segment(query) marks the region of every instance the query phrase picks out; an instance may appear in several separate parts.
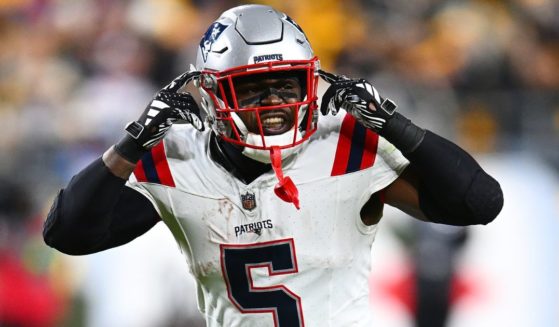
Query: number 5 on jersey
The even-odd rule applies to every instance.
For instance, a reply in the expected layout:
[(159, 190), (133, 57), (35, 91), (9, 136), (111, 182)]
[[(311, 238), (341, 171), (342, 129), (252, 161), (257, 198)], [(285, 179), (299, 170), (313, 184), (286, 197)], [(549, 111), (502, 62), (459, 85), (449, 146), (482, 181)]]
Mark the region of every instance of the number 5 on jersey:
[(249, 244), (220, 245), (222, 271), (224, 276), (230, 301), (243, 313), (272, 313), (275, 326), (283, 327), (290, 326), (304, 326), (303, 314), (300, 297), (283, 285), (277, 285), (265, 287), (257, 287), (253, 285), (251, 269), (261, 267), (268, 268), (268, 274), (272, 276), (276, 275), (297, 273), (298, 270), (293, 239), (286, 239), (277, 241)]

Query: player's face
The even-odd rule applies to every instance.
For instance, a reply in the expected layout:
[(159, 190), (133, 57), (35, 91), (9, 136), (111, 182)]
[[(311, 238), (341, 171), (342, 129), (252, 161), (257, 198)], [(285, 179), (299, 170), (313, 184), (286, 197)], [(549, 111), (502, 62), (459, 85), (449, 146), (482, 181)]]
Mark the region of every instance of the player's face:
[[(294, 77), (263, 75), (240, 80), (235, 83), (236, 94), (239, 107), (244, 108), (249, 108), (274, 106), (293, 103), (301, 101), (302, 88), (298, 78)], [(277, 135), (282, 134), (290, 130), (293, 126), (295, 122), (295, 114), (296, 106), (265, 110), (260, 110), (260, 118), (264, 135)], [(240, 111), (238, 114), (250, 132), (260, 134), (256, 111)]]

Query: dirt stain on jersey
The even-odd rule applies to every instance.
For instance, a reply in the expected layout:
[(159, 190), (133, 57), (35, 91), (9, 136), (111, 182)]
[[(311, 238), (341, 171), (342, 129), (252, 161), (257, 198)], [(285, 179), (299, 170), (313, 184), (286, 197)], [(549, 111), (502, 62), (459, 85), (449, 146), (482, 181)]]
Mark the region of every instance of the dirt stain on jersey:
[(218, 201), (218, 211), (219, 215), (224, 217), (227, 221), (229, 221), (232, 215), (232, 213), (234, 209), (233, 205), (230, 201), (226, 199), (223, 199)]
[(210, 208), (204, 212), (201, 219), (205, 224), (208, 230), (208, 238), (211, 242), (218, 243), (222, 243), (227, 242), (232, 237), (232, 233), (229, 227), (233, 219), (235, 214), (234, 212), (235, 208), (232, 202), (227, 199), (222, 199), (217, 201), (217, 205)]

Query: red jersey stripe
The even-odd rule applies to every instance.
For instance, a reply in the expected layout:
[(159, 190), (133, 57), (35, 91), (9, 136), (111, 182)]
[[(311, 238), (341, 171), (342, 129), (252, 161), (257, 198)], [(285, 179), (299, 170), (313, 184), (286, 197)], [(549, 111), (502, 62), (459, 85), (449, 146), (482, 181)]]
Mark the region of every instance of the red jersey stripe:
[(162, 141), (154, 147), (153, 147), (151, 151), (155, 168), (161, 184), (168, 186), (175, 187), (175, 185), (169, 166), (166, 156), (165, 151), (164, 142)]
[(355, 118), (349, 114), (346, 114), (342, 123), (333, 166), (331, 176), (336, 176), (345, 174), (347, 169), (351, 147), (351, 143), (353, 135), (354, 128), (356, 123)]
[(377, 150), (378, 145), (378, 141), (379, 135), (367, 129), (366, 134), (363, 155), (360, 167), (361, 170), (367, 168), (372, 167), (375, 161)]
[(147, 178), (145, 173), (142, 160), (141, 160), (137, 163), (136, 167), (133, 172), (138, 182), (147, 182)]

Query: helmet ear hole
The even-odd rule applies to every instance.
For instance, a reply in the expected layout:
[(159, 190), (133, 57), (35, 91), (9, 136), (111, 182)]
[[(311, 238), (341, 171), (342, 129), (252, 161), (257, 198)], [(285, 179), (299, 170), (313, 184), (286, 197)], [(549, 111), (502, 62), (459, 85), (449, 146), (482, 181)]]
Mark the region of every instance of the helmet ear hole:
[(204, 87), (206, 89), (213, 90), (211, 91), (216, 92), (217, 88), (217, 81), (215, 76), (211, 74), (203, 74), (200, 76), (201, 86)]

